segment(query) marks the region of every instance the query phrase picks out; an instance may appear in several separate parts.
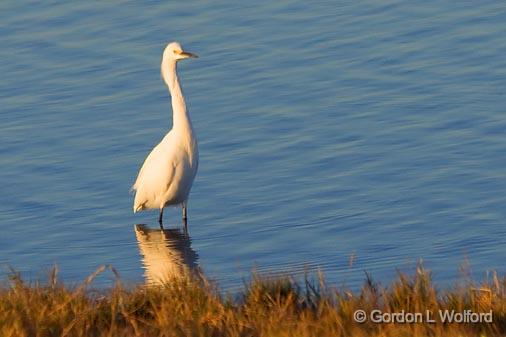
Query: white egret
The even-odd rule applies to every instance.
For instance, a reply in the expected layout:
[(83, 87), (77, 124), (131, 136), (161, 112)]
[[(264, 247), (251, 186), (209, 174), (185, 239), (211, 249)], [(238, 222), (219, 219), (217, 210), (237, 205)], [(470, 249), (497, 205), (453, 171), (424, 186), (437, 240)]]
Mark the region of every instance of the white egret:
[(187, 219), (187, 201), (198, 167), (198, 148), (195, 133), (187, 110), (183, 93), (178, 80), (177, 69), (177, 61), (188, 58), (196, 58), (197, 55), (184, 51), (178, 42), (172, 42), (167, 45), (163, 53), (161, 68), (162, 77), (170, 92), (173, 112), (173, 123), (172, 128), (146, 158), (139, 172), (132, 189), (136, 192), (133, 207), (134, 213), (146, 209), (159, 209), (159, 223), (162, 229), (163, 207), (181, 205), (183, 221), (186, 229)]

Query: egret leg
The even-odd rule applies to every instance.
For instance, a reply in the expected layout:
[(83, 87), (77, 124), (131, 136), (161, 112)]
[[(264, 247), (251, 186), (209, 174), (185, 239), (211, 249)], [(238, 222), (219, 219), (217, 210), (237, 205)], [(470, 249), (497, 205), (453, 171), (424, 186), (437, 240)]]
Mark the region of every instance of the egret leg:
[(187, 210), (186, 203), (183, 203), (182, 208), (182, 219), (184, 227), (184, 230), (187, 234)]
[(159, 218), (159, 222), (158, 220), (161, 229), (163, 230), (164, 229), (163, 226), (163, 210), (165, 209), (161, 208), (160, 211)]

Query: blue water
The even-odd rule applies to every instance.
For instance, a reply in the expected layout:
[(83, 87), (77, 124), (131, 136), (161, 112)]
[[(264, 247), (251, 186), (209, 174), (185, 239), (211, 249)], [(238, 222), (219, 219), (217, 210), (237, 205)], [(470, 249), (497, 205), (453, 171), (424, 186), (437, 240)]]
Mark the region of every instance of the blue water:
[[(111, 263), (128, 282), (142, 282), (144, 273), (133, 225), (142, 223), (156, 229), (157, 212), (132, 213), (130, 188), (146, 155), (171, 126), (170, 98), (160, 78), (159, 64), (165, 43), (176, 40), (201, 58), (180, 63), (180, 76), (199, 141), (200, 165), (189, 203), (189, 231), (199, 267), (225, 289), (239, 286), (253, 268), (263, 271), (323, 270), (329, 283), (357, 287), (364, 279), (364, 269), (384, 284), (393, 279), (397, 269), (411, 271), (421, 258), (441, 285), (460, 280), (463, 263), (475, 280), (484, 279), (490, 270), (504, 274), (506, 253), (506, 4), (499, 0), (475, 2), (378, 1), (313, 3), (301, 1), (267, 2), (244, 5), (222, 2), (183, 2), (145, 5), (131, 2), (49, 4), (45, 2), (1, 1), (0, 12), (0, 268), (12, 266), (31, 279), (41, 278), (49, 267), (56, 263), (65, 282), (79, 282), (102, 264)], [(165, 213), (167, 227), (180, 227), (180, 210), (170, 209)], [(107, 285), (109, 275), (96, 282)]]

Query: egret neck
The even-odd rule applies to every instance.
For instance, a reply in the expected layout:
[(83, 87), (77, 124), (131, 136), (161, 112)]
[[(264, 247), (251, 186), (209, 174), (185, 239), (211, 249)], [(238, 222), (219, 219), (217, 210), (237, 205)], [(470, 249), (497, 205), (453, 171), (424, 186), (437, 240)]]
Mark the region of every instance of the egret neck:
[(194, 133), (189, 114), (187, 111), (186, 106), (181, 87), (180, 86), (177, 74), (177, 64), (175, 60), (169, 60), (166, 62), (162, 62), (161, 69), (162, 77), (168, 88), (171, 96), (173, 111), (173, 131), (177, 133), (191, 144), (188, 145), (192, 146), (194, 141)]

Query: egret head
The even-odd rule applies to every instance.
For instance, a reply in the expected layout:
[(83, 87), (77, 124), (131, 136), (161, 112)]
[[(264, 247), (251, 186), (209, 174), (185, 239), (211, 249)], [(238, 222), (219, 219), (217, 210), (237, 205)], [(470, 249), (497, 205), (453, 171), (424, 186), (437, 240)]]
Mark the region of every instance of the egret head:
[(170, 42), (166, 47), (163, 53), (163, 61), (177, 61), (188, 58), (196, 58), (199, 57), (195, 54), (188, 52), (184, 51), (179, 42)]

